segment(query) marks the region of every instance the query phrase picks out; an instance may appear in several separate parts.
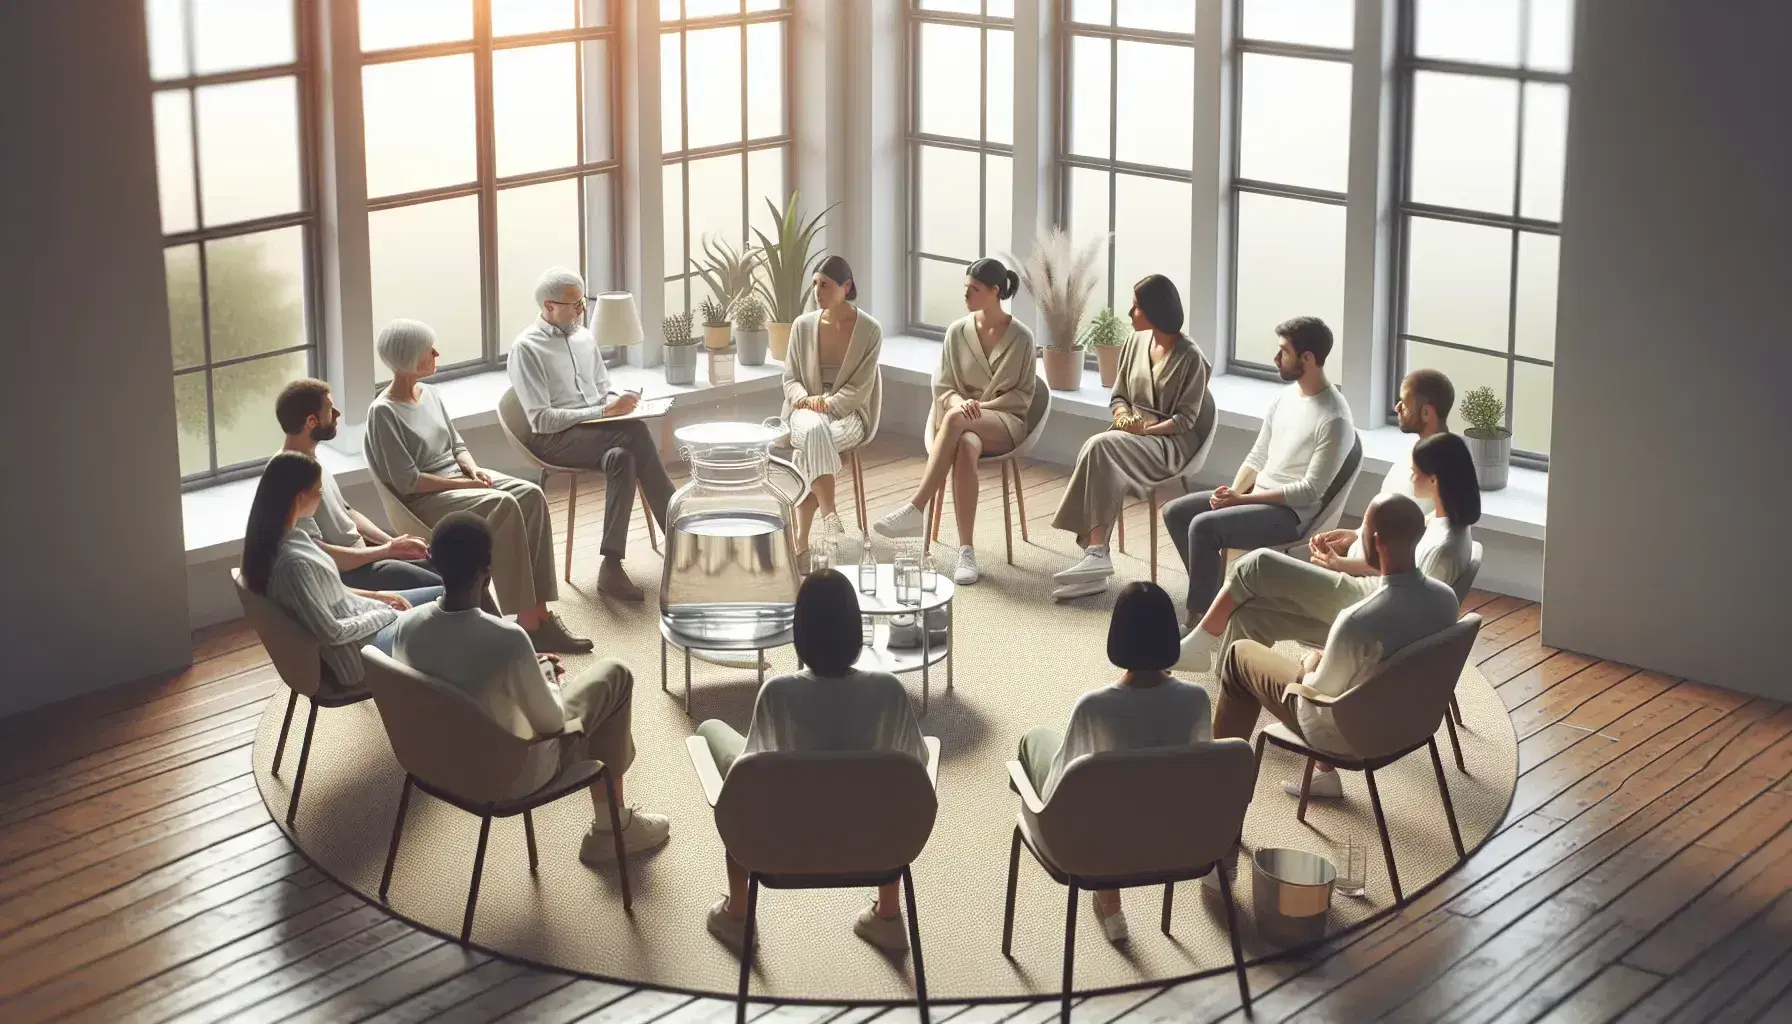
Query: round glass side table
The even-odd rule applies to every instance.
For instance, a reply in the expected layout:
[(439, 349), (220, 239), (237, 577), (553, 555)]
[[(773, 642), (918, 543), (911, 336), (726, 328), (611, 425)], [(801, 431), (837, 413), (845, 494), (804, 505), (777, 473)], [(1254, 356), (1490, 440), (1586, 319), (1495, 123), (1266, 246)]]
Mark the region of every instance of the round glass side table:
[[(952, 609), (956, 586), (948, 576), (936, 573), (935, 589), (917, 591), (918, 600), (904, 603), (897, 600), (893, 563), (878, 563), (876, 592), (868, 594), (858, 587), (858, 568), (856, 564), (838, 566), (833, 569), (853, 583), (861, 614), (873, 619), (873, 641), (862, 650), (854, 668), (898, 674), (920, 671), (922, 678), (921, 716), (928, 712), (931, 667), (944, 661), (948, 691), (953, 689), (952, 633), (954, 621)], [(890, 647), (890, 619), (899, 615), (914, 615), (921, 642), (915, 647)], [(926, 625), (926, 612), (943, 609), (946, 617), (945, 642), (935, 644)]]

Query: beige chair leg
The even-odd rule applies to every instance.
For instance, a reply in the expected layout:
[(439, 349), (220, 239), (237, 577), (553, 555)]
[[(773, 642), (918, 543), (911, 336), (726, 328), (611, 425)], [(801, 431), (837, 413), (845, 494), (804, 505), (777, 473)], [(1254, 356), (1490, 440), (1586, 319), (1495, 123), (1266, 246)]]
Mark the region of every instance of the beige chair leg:
[(1016, 461), (1010, 459), (1004, 464), (1012, 468), (1015, 490), (1015, 498), (1019, 513), (1020, 530), (1023, 542), (1030, 542), (1027, 525), (1027, 514), (1025, 509), (1023, 484), (1020, 467)]
[(1005, 466), (1001, 476), (1004, 509), (1005, 551), (1007, 564), (1013, 565), (1012, 550), (1013, 525), (1009, 507), (1010, 501), (1010, 481)]
[(653, 515), (648, 499), (643, 488), (638, 487), (638, 491), (641, 509), (649, 535), (650, 545), (656, 552), (662, 552)]
[(854, 497), (858, 524), (862, 535), (868, 530), (868, 516), (865, 503), (864, 484), (862, 473), (862, 467), (858, 451), (854, 450), (851, 454), (851, 473), (854, 490)]
[(572, 581), (573, 544), (576, 515), (576, 503), (578, 492), (578, 473), (569, 473), (569, 496), (565, 537), (564, 579), (569, 585)]
[(1149, 558), (1152, 583), (1156, 583), (1158, 579), (1158, 545), (1157, 534), (1158, 506), (1155, 489), (1148, 495), (1148, 525), (1150, 541), (1150, 554)]
[(1117, 547), (1122, 554), (1126, 554), (1126, 543), (1125, 520), (1126, 504), (1122, 501), (1116, 521)]
[(1309, 800), (1310, 786), (1316, 767), (1315, 759), (1308, 757), (1306, 764), (1301, 786), (1301, 792), (1297, 812), (1297, 820), (1305, 824), (1305, 816)]

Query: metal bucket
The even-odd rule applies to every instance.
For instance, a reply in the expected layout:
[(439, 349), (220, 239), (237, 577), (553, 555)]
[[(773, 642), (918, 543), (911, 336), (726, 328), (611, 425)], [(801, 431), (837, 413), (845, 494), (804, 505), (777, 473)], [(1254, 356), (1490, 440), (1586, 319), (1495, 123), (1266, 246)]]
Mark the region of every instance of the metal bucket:
[(1260, 935), (1278, 946), (1294, 946), (1324, 937), (1337, 872), (1335, 864), (1326, 857), (1305, 851), (1285, 848), (1264, 848), (1254, 854), (1252, 889), (1254, 912)]

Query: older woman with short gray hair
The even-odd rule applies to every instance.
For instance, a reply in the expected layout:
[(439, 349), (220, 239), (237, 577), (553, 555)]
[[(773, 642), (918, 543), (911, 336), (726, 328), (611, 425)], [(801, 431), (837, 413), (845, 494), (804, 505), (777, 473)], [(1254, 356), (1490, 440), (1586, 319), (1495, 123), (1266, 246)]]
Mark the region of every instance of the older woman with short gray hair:
[(371, 472), (420, 520), (431, 526), (451, 512), (470, 511), (485, 521), (493, 534), (493, 583), (500, 609), (515, 616), (541, 653), (585, 653), (592, 649), (591, 641), (572, 636), (546, 603), (557, 598), (552, 535), (546, 498), (538, 485), (478, 467), (437, 392), (421, 380), (435, 372), (438, 358), (433, 330), (421, 322), (399, 318), (382, 329), (376, 343), (377, 354), (395, 376), (369, 409), (365, 448)]

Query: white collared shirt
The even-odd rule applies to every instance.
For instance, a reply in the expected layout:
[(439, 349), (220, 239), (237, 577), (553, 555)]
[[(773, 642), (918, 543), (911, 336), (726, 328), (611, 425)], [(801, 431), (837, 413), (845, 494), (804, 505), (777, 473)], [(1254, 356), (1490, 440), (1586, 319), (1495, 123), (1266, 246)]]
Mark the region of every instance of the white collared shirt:
[(608, 401), (609, 377), (592, 332), (582, 324), (566, 330), (539, 319), (517, 336), (508, 357), (508, 376), (532, 429), (538, 434), (554, 434), (601, 415)]

